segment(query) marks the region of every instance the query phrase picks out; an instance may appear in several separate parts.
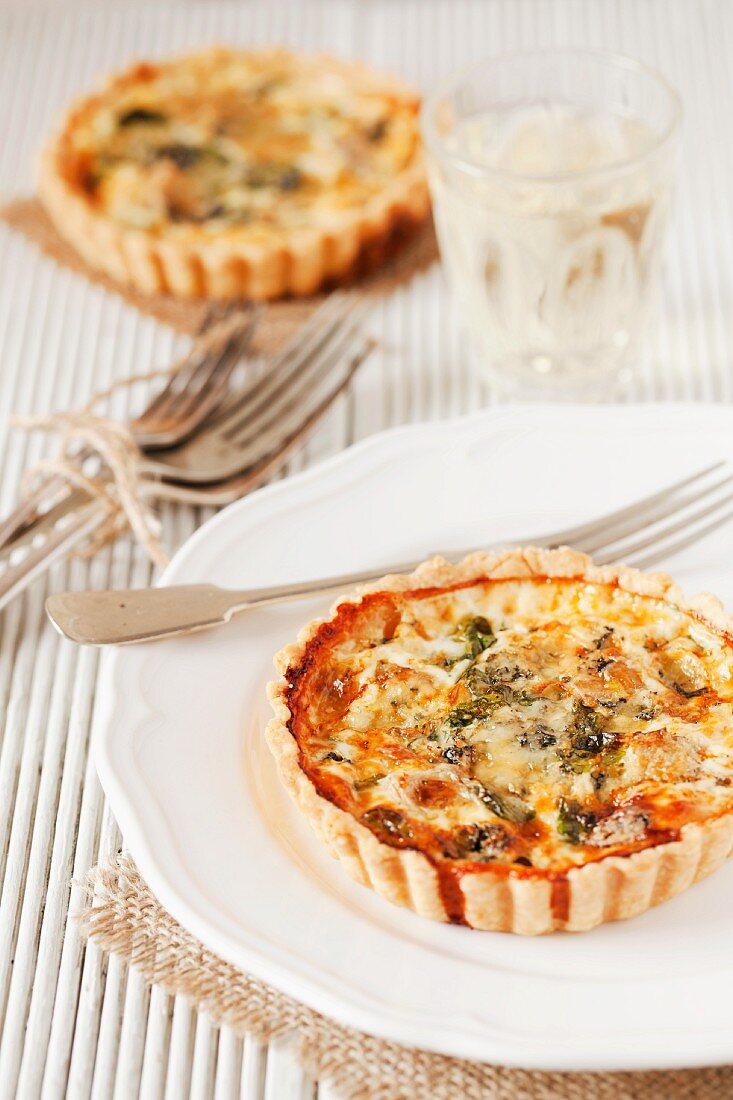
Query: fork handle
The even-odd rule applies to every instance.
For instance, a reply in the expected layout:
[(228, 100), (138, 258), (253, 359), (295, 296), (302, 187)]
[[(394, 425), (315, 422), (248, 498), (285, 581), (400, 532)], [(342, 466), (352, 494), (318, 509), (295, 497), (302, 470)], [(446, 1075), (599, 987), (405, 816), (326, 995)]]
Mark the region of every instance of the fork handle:
[(96, 499), (78, 510), (67, 524), (57, 529), (37, 547), (30, 550), (17, 565), (10, 564), (0, 577), (0, 611), (4, 608), (34, 580), (45, 572), (57, 561), (83, 542), (85, 538), (100, 526), (107, 516), (107, 510), (102, 502)]
[[(118, 645), (157, 640), (209, 629), (227, 622), (235, 615), (252, 608), (280, 603), (310, 596), (338, 593), (380, 577), (387, 573), (404, 573), (414, 570), (420, 562), (412, 561), (364, 571), (291, 584), (235, 591), (208, 584), (160, 587), (156, 588), (54, 594), (46, 600), (46, 611), (54, 626), (66, 637), (79, 644), (102, 645)], [(458, 561), (471, 551), (463, 551), (449, 556)], [(511, 545), (503, 542), (495, 548)]]
[(207, 584), (175, 586), (141, 589), (62, 593), (51, 595), (46, 602), (46, 611), (51, 621), (61, 634), (78, 644), (101, 645), (120, 645), (157, 640), (209, 629), (227, 622), (235, 615), (249, 609), (312, 595), (343, 590), (349, 584), (374, 579), (383, 572), (372, 572), (345, 577), (269, 588), (234, 591)]

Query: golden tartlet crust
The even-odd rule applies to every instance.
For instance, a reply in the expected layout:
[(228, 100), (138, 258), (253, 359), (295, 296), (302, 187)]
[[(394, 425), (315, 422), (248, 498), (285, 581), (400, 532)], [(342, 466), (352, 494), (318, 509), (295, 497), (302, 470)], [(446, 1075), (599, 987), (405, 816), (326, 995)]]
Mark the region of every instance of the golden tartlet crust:
[[(603, 922), (631, 918), (667, 900), (717, 869), (733, 850), (733, 810), (702, 821), (683, 825), (678, 838), (622, 856), (612, 855), (567, 870), (540, 875), (492, 874), (490, 865), (479, 874), (465, 874), (458, 879), (465, 923), (473, 928), (533, 935), (559, 930), (584, 931)], [(290, 729), (288, 670), (297, 667), (326, 619), (309, 622), (295, 643), (286, 647), (274, 658), (279, 677), (267, 686), (274, 713), (266, 732), (282, 781), (324, 845), (354, 880), (370, 887), (391, 902), (438, 921), (449, 921), (439, 876), (433, 863), (419, 850), (392, 847), (378, 839), (371, 830), (319, 793), (300, 765), (298, 745)], [(358, 604), (369, 593), (438, 588), (476, 579), (561, 578), (615, 585), (630, 593), (662, 599), (705, 620), (720, 631), (731, 632), (733, 623), (717, 599), (706, 592), (688, 600), (669, 576), (662, 573), (645, 573), (623, 566), (595, 566), (588, 556), (568, 548), (553, 550), (525, 548), (497, 553), (476, 553), (454, 566), (440, 557), (423, 563), (413, 574), (388, 576), (360, 590), (357, 595), (336, 602), (333, 611), (347, 603)]]
[[(39, 196), (59, 232), (92, 268), (145, 294), (168, 294), (187, 299), (209, 298), (270, 300), (288, 296), (309, 296), (324, 288), (345, 284), (377, 268), (429, 218), (430, 204), (422, 153), (419, 147), (409, 163), (362, 203), (332, 211), (323, 224), (311, 223), (248, 241), (227, 228), (216, 234), (184, 237), (125, 226), (96, 207), (79, 181), (72, 145), (73, 133), (103, 103), (114, 102), (114, 95), (126, 93), (139, 79), (139, 72), (187, 62), (187, 56), (169, 62), (136, 64), (111, 78), (98, 92), (80, 99), (67, 114), (60, 130), (42, 150), (39, 175)], [(328, 55), (308, 58), (309, 63), (400, 101), (419, 104), (416, 94), (397, 79), (357, 63), (347, 63)], [(298, 57), (282, 50), (256, 51), (258, 59), (290, 57), (297, 64)], [(217, 46), (190, 57), (231, 57), (233, 52)]]

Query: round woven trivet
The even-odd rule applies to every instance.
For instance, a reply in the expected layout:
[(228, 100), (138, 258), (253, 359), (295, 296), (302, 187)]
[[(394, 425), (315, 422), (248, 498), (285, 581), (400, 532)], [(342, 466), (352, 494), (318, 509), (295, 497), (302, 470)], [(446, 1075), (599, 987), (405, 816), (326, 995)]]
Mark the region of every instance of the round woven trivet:
[[(409, 1048), (346, 1028), (280, 993), (221, 960), (185, 931), (155, 899), (129, 856), (122, 854), (92, 870), (87, 877), (87, 903), (79, 916), (82, 932), (102, 948), (120, 955), (141, 972), (147, 980), (186, 997), (215, 1021), (264, 1040), (289, 1036), (304, 1068), (315, 1077), (329, 1081), (345, 1100), (722, 1100), (733, 1095), (733, 1066), (689, 1070), (607, 1074), (538, 1072), (476, 1063)], [(688, 1018), (694, 1028), (694, 1014)]]

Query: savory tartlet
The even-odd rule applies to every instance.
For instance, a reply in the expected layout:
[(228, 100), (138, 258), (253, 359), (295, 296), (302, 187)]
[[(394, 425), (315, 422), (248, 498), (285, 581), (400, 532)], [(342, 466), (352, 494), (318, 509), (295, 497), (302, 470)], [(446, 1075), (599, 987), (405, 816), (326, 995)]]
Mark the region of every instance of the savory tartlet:
[(429, 205), (417, 119), (418, 99), (412, 91), (393, 78), (326, 56), (304, 56), (279, 49), (251, 52), (213, 48), (165, 62), (139, 63), (111, 79), (104, 89), (78, 102), (43, 155), (39, 193), (58, 230), (94, 268), (145, 293), (165, 292), (184, 297), (271, 299), (285, 295), (309, 295), (324, 285), (343, 282), (382, 261), (397, 240), (428, 217)]
[(580, 930), (635, 915), (673, 896), (723, 863), (733, 846), (733, 637), (720, 603), (707, 594), (688, 601), (668, 577), (620, 567), (597, 567), (578, 551), (528, 549), (495, 554), (475, 554), (456, 566), (435, 558), (409, 576), (390, 576), (337, 605), (330, 619), (311, 623), (275, 660), (281, 676), (269, 688), (274, 714), (267, 733), (282, 779), (326, 846), (352, 876), (390, 900), (431, 918), (479, 928), (533, 934), (559, 929)]

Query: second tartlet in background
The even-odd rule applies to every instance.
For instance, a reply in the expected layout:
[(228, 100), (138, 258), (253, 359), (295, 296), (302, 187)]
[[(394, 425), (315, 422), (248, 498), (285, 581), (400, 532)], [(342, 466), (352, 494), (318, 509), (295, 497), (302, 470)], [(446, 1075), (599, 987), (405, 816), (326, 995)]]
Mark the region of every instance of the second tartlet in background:
[(429, 207), (417, 121), (418, 97), (401, 82), (357, 64), (322, 56), (303, 56), (279, 49), (251, 52), (213, 48), (169, 61), (137, 64), (111, 79), (105, 88), (77, 103), (44, 153), (39, 193), (59, 232), (98, 270), (141, 291), (189, 297), (273, 299), (286, 295), (307, 295), (379, 265), (401, 237), (427, 219)]

